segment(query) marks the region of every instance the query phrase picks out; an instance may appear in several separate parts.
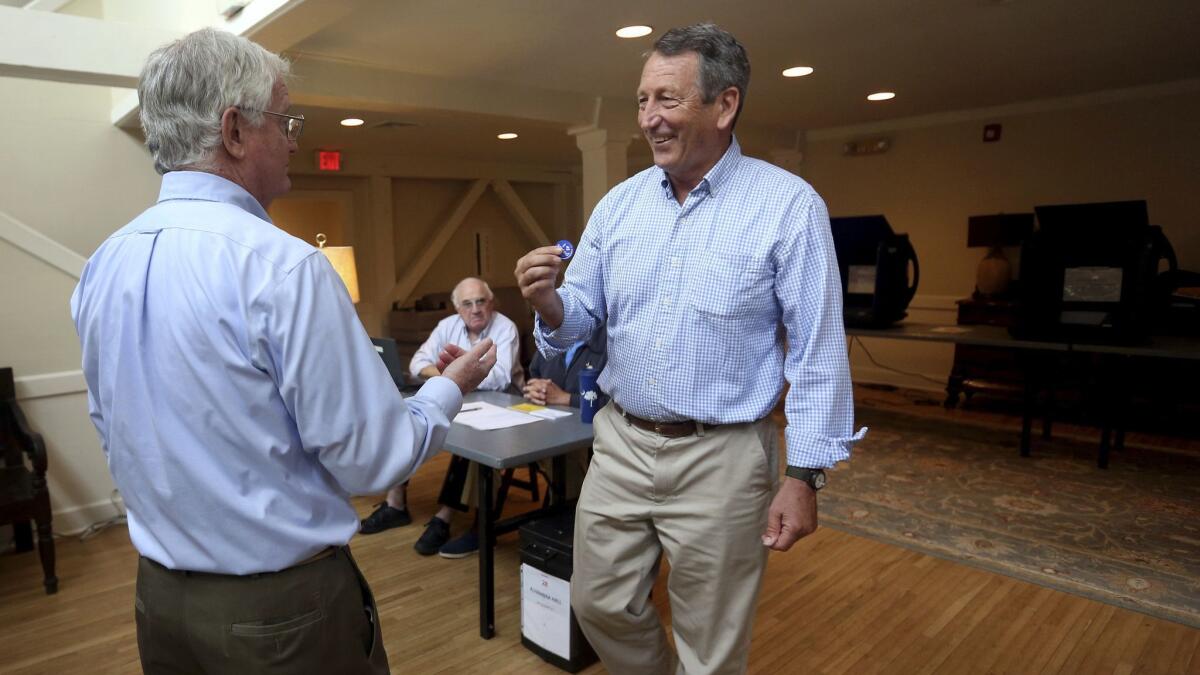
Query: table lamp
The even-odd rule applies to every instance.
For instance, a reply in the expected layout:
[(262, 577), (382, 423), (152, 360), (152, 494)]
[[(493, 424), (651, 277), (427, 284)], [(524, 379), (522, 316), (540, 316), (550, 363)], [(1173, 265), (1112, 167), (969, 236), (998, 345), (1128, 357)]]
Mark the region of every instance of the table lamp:
[(1034, 214), (1029, 213), (972, 216), (968, 217), (968, 247), (988, 247), (989, 250), (985, 258), (980, 261), (976, 277), (976, 294), (984, 296), (1001, 296), (1007, 291), (1012, 278), (1012, 266), (1003, 251), (1003, 247), (1020, 245), (1033, 231)]
[(359, 303), (360, 297), (354, 252), (352, 246), (326, 246), (327, 236), (319, 232), (316, 236), (317, 247), (327, 258), (344, 283), (353, 303)]

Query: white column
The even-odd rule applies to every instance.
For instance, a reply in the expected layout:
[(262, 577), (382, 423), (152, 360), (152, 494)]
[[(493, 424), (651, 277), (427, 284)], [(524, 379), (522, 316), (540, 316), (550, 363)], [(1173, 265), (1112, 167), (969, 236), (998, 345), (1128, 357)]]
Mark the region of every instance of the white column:
[(392, 192), (392, 176), (373, 173), (368, 180), (369, 210), (365, 217), (356, 214), (356, 220), (366, 226), (355, 231), (356, 251), (360, 261), (360, 285), (363, 291), (358, 310), (361, 319), (371, 335), (389, 335), (388, 319), (391, 306), (389, 293), (396, 282), (395, 253), (394, 243), (395, 231)]
[(792, 149), (774, 149), (768, 152), (771, 163), (797, 175), (802, 176), (803, 159), (804, 155), (803, 152)]
[(582, 154), (583, 221), (585, 224), (598, 201), (614, 186), (628, 176), (627, 151), (631, 138), (630, 134), (613, 134), (609, 129), (593, 129), (576, 134), (576, 143)]

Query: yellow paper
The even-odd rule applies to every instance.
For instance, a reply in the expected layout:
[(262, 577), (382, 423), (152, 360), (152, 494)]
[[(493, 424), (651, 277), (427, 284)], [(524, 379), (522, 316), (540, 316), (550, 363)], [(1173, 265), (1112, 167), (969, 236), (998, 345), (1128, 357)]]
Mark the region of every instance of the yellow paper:
[(510, 409), (527, 413), (545, 409), (544, 406), (541, 406), (530, 403), (522, 403), (510, 406)]

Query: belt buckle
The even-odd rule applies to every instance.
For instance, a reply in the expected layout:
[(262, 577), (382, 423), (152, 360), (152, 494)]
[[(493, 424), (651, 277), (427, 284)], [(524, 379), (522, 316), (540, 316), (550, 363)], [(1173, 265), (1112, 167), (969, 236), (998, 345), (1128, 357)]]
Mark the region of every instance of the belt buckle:
[(662, 426), (661, 422), (654, 422), (654, 430), (656, 434), (660, 435), (664, 435), (662, 431)]

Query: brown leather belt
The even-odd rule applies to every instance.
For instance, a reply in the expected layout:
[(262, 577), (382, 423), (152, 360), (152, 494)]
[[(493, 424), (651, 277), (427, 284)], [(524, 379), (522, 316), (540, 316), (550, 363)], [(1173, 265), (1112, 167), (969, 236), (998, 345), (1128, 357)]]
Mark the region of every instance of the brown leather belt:
[(673, 422), (658, 422), (640, 418), (629, 413), (613, 400), (614, 409), (630, 424), (641, 429), (669, 438), (679, 438), (695, 434), (703, 430), (716, 428), (723, 425), (703, 423), (689, 420)]

